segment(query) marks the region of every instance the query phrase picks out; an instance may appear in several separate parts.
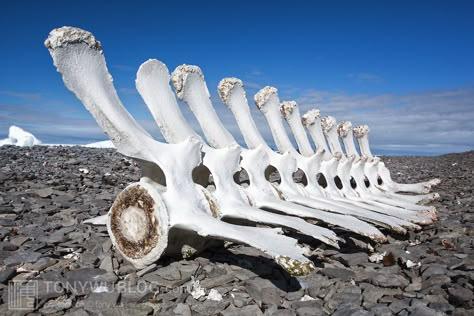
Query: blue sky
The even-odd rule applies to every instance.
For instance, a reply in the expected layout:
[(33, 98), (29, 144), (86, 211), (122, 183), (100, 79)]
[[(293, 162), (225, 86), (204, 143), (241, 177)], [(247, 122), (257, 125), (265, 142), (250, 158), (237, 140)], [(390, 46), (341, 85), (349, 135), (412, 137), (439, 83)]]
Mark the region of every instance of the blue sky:
[[(92, 32), (102, 43), (109, 68), (120, 96), (131, 113), (158, 139), (163, 139), (135, 88), (134, 79), (139, 65), (151, 57), (166, 62), (170, 70), (183, 63), (199, 65), (203, 70), (219, 116), (238, 140), (242, 139), (232, 115), (220, 102), (216, 90), (217, 84), (222, 77), (234, 76), (243, 80), (250, 100), (260, 88), (270, 84), (278, 88), (281, 100), (298, 100), (301, 112), (318, 107), (324, 115), (333, 115), (339, 120), (350, 120), (355, 125), (368, 123), (371, 128), (371, 144), (375, 153), (395, 153), (436, 154), (474, 149), (474, 38), (474, 1), (312, 1), (180, 1), (164, 3), (160, 1), (49, 1), (4, 1), (0, 14), (0, 31), (2, 35), (0, 66), (0, 138), (6, 138), (9, 125), (17, 125), (31, 132), (46, 143), (86, 143), (106, 138), (87, 111), (64, 86), (43, 43), (51, 29), (65, 25), (76, 26)], [(263, 116), (253, 109), (259, 128), (269, 142), (273, 141)], [(184, 105), (182, 109), (197, 130), (199, 126)]]

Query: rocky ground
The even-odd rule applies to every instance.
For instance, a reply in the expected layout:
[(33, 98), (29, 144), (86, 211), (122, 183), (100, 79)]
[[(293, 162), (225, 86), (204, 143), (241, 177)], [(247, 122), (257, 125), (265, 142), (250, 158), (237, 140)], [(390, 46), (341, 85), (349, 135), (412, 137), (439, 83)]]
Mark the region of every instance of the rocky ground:
[[(249, 247), (232, 244), (211, 249), (190, 260), (176, 260), (165, 258), (141, 271), (137, 271), (114, 251), (105, 227), (92, 227), (80, 223), (85, 219), (106, 213), (117, 194), (129, 183), (139, 179), (140, 171), (134, 163), (111, 150), (100, 149), (35, 147), (23, 148), (5, 146), (0, 148), (0, 315), (46, 314), (87, 315), (92, 314), (115, 315), (325, 315), (474, 315), (473, 287), (474, 283), (474, 223), (473, 194), (474, 152), (433, 157), (384, 157), (394, 179), (413, 182), (439, 177), (443, 181), (436, 189), (443, 199), (433, 204), (439, 209), (439, 221), (419, 232), (411, 232), (405, 236), (389, 235), (389, 244), (378, 244), (341, 230), (337, 233), (347, 241), (339, 251), (310, 240), (301, 240), (310, 246), (317, 271), (305, 277), (291, 277), (260, 252)], [(36, 298), (32, 301), (26, 293), (33, 290)], [(378, 254), (382, 261), (372, 263)]]

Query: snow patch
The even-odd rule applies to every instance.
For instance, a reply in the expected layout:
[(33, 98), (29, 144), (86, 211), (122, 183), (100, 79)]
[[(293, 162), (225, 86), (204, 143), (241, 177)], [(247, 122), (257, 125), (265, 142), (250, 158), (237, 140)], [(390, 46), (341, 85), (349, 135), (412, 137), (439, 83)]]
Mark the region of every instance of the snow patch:
[(83, 147), (94, 148), (115, 148), (115, 147), (112, 142), (113, 141), (107, 140), (104, 141), (96, 142), (84, 145), (83, 146)]

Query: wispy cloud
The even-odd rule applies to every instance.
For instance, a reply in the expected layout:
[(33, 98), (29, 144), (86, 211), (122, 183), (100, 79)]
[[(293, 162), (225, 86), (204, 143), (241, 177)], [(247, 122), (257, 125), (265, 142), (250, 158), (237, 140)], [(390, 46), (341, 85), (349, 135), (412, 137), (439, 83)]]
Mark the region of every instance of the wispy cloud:
[(303, 92), (298, 99), (302, 113), (313, 108), (319, 108), (323, 115), (331, 115), (336, 117), (338, 121), (349, 120), (355, 125), (368, 124), (371, 129), (371, 143), (375, 151), (389, 150), (428, 153), (441, 153), (474, 149), (474, 126), (472, 122), (474, 118), (474, 86), (465, 88), (415, 93), (402, 95), (386, 94), (373, 96), (367, 95), (351, 95), (340, 92), (332, 92), (311, 90)]
[[(295, 89), (290, 86), (281, 86), (279, 90), (280, 99), (294, 99), (299, 102), (301, 115), (313, 108), (320, 109), (322, 114), (335, 116), (338, 121), (349, 120), (355, 125), (368, 124), (372, 130), (370, 135), (372, 148), (375, 153), (390, 152), (411, 152), (432, 154), (472, 150), (474, 145), (474, 87), (403, 94), (382, 94), (378, 95), (360, 94), (349, 94), (342, 91), (328, 91)], [(26, 129), (36, 135), (45, 142), (84, 143), (107, 139), (88, 112), (84, 109), (65, 106), (29, 105), (15, 105), (3, 102), (0, 106), (0, 138), (6, 137), (9, 125), (17, 125)], [(230, 110), (223, 105), (215, 92), (212, 99), (216, 111), (225, 126), (234, 136), (239, 143), (244, 144), (242, 135)], [(254, 107), (252, 91), (260, 87), (247, 87), (248, 99), (252, 115), (260, 132), (270, 145), (274, 144), (272, 135), (264, 116)], [(139, 123), (158, 140), (164, 140), (156, 124), (150, 115), (144, 118), (141, 114)], [(200, 126), (187, 105), (179, 102), (184, 115), (193, 129), (202, 135)], [(143, 106), (130, 108), (132, 115), (143, 113)], [(41, 104), (46, 103), (42, 99)]]
[(23, 92), (17, 91), (0, 91), (0, 94), (4, 95), (21, 99), (27, 101), (39, 101), (41, 98), (42, 97), (40, 93)]
[(352, 79), (359, 83), (371, 83), (380, 84), (384, 82), (383, 78), (381, 76), (374, 74), (369, 73), (365, 73), (361, 72), (363, 73), (351, 73), (347, 75), (347, 77)]

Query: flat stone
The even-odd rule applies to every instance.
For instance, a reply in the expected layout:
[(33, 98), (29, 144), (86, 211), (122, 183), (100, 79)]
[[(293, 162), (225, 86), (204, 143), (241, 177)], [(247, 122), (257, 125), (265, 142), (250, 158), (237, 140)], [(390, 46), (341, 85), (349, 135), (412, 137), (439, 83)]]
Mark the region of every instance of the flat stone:
[(280, 292), (275, 288), (263, 288), (261, 291), (261, 299), (263, 304), (270, 305), (274, 305), (279, 306), (281, 303), (281, 299)]
[(386, 306), (388, 305), (379, 304), (374, 306), (370, 309), (370, 312), (374, 313), (375, 316), (392, 316), (393, 314), (391, 310)]
[(124, 306), (114, 307), (110, 309), (101, 311), (101, 315), (106, 316), (131, 316), (129, 315), (138, 316), (144, 316), (151, 315), (154, 311), (153, 307), (147, 305), (141, 304), (133, 306)]
[(389, 304), (388, 307), (394, 314), (397, 314), (404, 309), (408, 308), (410, 305), (410, 300), (408, 299), (404, 299), (406, 300), (396, 300)]
[(72, 308), (74, 309), (70, 309), (66, 312), (65, 316), (89, 316), (89, 314), (88, 312), (81, 308)]
[(227, 310), (222, 311), (222, 315), (225, 316), (262, 316), (263, 314), (259, 307), (255, 305), (248, 305), (241, 308), (237, 308), (231, 305), (226, 309)]
[(368, 257), (367, 253), (361, 252), (357, 252), (359, 253), (343, 254), (339, 254), (332, 257), (347, 266), (363, 265), (368, 262)]
[(324, 315), (325, 313), (323, 309), (320, 305), (314, 305), (316, 306), (308, 307), (310, 306), (305, 307), (301, 307), (297, 309), (296, 308), (296, 312), (297, 316), (309, 316), (320, 315)]
[(83, 301), (83, 305), (82, 307), (86, 310), (91, 312), (104, 311), (108, 310), (116, 306), (118, 300), (121, 293), (113, 291), (114, 292), (109, 292), (93, 293), (89, 294), (87, 298)]
[(84, 295), (90, 293), (94, 289), (98, 287), (104, 287), (102, 286), (110, 287), (116, 282), (117, 278), (114, 274), (101, 269), (87, 268), (75, 270), (68, 272), (65, 276), (66, 282), (66, 286), (76, 295)]
[(445, 314), (432, 309), (426, 306), (417, 306), (415, 307), (410, 309), (409, 311), (409, 315), (412, 316), (441, 316), (445, 315)]
[(280, 309), (270, 314), (273, 316), (294, 316), (296, 315), (295, 312), (292, 311), (287, 309)]
[(449, 301), (458, 306), (470, 301), (474, 299), (474, 295), (472, 289), (470, 290), (460, 287), (458, 288), (449, 288), (448, 291), (449, 297)]
[(423, 279), (426, 279), (434, 275), (446, 275), (448, 271), (446, 265), (439, 264), (433, 263), (428, 266), (422, 271), (422, 275)]
[(52, 195), (54, 191), (53, 190), (52, 188), (41, 188), (43, 189), (38, 189), (33, 191), (33, 193), (37, 195), (42, 198), (46, 198)]
[(50, 300), (44, 304), (42, 308), (39, 311), (43, 314), (52, 314), (57, 313), (63, 310), (68, 309), (73, 306), (72, 305), (72, 299), (68, 298), (59, 297), (59, 298), (52, 300)]
[(18, 264), (35, 262), (36, 261), (42, 256), (42, 254), (36, 252), (24, 250), (20, 250), (15, 252), (12, 256), (8, 257), (4, 260), (4, 264), (8, 266), (18, 265)]
[(422, 288), (422, 278), (420, 277), (415, 277), (411, 279), (411, 283), (406, 287), (405, 288), (404, 290), (408, 292), (415, 291), (420, 291)]
[(436, 302), (434, 302), (429, 304), (429, 307), (437, 311), (443, 312), (443, 313), (447, 314), (451, 314), (455, 309), (455, 307), (448, 303)]
[(99, 267), (101, 269), (105, 270), (109, 272), (113, 272), (114, 270), (113, 266), (112, 259), (110, 256), (106, 256), (102, 261)]
[(322, 268), (320, 272), (329, 278), (337, 278), (341, 280), (342, 281), (349, 281), (354, 277), (354, 273), (350, 270), (342, 268)]
[(191, 309), (196, 312), (200, 315), (208, 315), (210, 316), (217, 315), (229, 306), (230, 302), (228, 301), (223, 301), (225, 300), (219, 301), (205, 300), (204, 302), (191, 306)]
[(279, 290), (273, 283), (268, 280), (264, 279), (252, 279), (254, 280), (249, 280), (245, 282), (245, 287), (247, 291), (247, 292), (254, 301), (260, 306), (262, 302), (262, 291), (264, 288), (268, 288), (273, 289), (277, 291)]
[(22, 245), (27, 241), (31, 239), (28, 237), (20, 236), (18, 237), (12, 238), (10, 239), (10, 243), (17, 246), (18, 247)]
[(339, 307), (334, 313), (331, 314), (334, 316), (361, 316), (370, 315), (370, 312), (367, 311), (363, 309), (359, 306), (357, 306), (349, 304), (345, 304), (340, 306)]
[(403, 288), (409, 285), (409, 281), (407, 279), (400, 275), (394, 274), (387, 274), (379, 273), (372, 277), (370, 281), (373, 285), (383, 287), (392, 287)]
[(145, 286), (144, 282), (139, 284), (140, 285), (132, 286), (127, 286), (125, 291), (122, 291), (121, 296), (121, 303), (124, 304), (134, 304), (141, 303), (145, 302), (152, 297), (153, 297), (154, 293), (151, 286)]
[(0, 272), (0, 283), (5, 284), (7, 284), (9, 280), (13, 278), (17, 273), (15, 268), (7, 268), (1, 271)]
[(192, 313), (190, 308), (187, 304), (181, 303), (179, 303), (173, 311), (176, 314), (182, 316), (192, 316)]
[(48, 258), (49, 257), (44, 257), (42, 258), (41, 258), (37, 261), (33, 263), (28, 263), (23, 266), (26, 270), (38, 271), (38, 272), (42, 271), (47, 268), (51, 266), (52, 266), (58, 262), (56, 259)]
[(203, 288), (210, 289), (219, 286), (223, 286), (228, 283), (234, 280), (234, 277), (230, 274), (226, 274), (213, 278), (207, 278), (201, 281), (200, 283)]
[(63, 289), (62, 283), (58, 282), (41, 280), (36, 280), (28, 282), (32, 285), (36, 287), (38, 299), (42, 300), (43, 299), (50, 299), (59, 297), (65, 294), (64, 287)]

